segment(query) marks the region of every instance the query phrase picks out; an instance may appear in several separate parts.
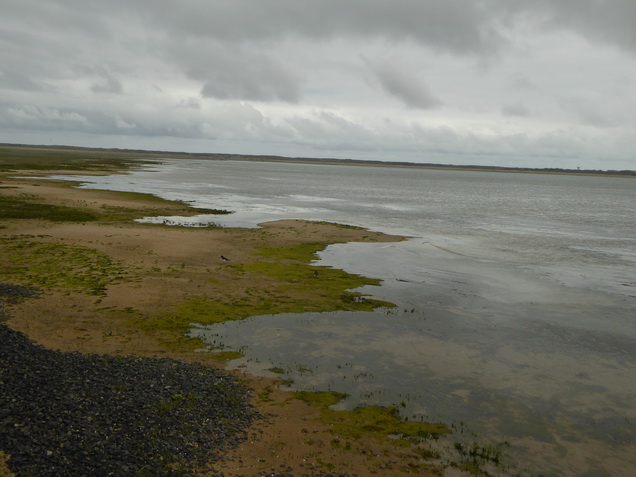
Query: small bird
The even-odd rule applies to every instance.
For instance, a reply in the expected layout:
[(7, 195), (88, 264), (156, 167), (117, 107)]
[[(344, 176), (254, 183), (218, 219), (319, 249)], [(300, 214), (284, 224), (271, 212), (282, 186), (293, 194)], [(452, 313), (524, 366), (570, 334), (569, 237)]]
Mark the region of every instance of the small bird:
[(318, 271), (314, 271), (314, 277), (318, 277), (319, 275)]
[(229, 260), (229, 259), (222, 255), (221, 256), (221, 260), (224, 262), (228, 262)]

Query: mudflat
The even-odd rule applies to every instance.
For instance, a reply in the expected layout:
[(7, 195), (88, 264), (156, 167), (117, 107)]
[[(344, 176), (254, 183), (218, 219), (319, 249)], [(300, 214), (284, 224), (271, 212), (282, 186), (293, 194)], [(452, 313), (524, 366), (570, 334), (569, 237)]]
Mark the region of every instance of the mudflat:
[[(368, 310), (383, 304), (346, 290), (376, 281), (332, 269), (320, 269), (317, 275), (309, 264), (314, 252), (331, 243), (402, 240), (402, 238), (334, 224), (299, 221), (280, 221), (262, 224), (260, 229), (190, 228), (135, 223), (134, 218), (156, 215), (193, 215), (201, 213), (185, 204), (165, 201), (151, 196), (73, 188), (68, 183), (33, 178), (34, 173), (41, 177), (60, 169), (30, 169), (27, 163), (23, 169), (12, 167), (0, 172), (0, 208), (5, 208), (0, 220), (0, 281), (39, 288), (42, 294), (10, 305), (5, 324), (50, 350), (119, 356), (162, 357), (221, 368), (235, 353), (205, 351), (202, 342), (184, 336), (191, 322), (211, 323), (270, 313), (351, 309)], [(263, 417), (248, 433), (248, 439), (224, 455), (211, 472), (226, 475), (398, 475), (403, 472), (439, 476), (449, 464), (440, 462), (425, 439), (390, 439), (401, 423), (391, 412), (369, 413), (369, 417), (331, 411), (326, 407), (333, 395), (326, 398), (284, 392), (277, 381), (239, 372), (234, 373), (249, 386), (252, 403)], [(11, 469), (10, 456), (0, 450), (0, 456)], [(85, 174), (81, 161), (72, 165)], [(11, 473), (0, 465), (0, 475)], [(121, 164), (104, 168), (116, 170)]]

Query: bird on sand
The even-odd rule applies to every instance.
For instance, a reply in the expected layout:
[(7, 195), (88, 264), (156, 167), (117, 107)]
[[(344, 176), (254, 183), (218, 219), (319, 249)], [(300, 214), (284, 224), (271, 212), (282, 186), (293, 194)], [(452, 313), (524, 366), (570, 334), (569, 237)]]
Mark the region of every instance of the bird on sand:
[(221, 260), (224, 262), (228, 262), (229, 260), (229, 259), (222, 255), (221, 256)]

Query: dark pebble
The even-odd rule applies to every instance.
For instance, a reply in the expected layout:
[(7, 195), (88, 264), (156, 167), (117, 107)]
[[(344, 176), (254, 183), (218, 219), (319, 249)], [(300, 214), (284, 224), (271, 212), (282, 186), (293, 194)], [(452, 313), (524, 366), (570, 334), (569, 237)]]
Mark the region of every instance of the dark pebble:
[[(237, 445), (246, 438), (245, 430), (259, 416), (247, 402), (248, 389), (232, 377), (215, 369), (174, 360), (90, 355), (56, 352), (34, 344), (24, 335), (0, 323), (0, 449), (10, 455), (9, 469), (18, 475), (56, 476), (61, 475), (121, 476), (128, 475), (195, 475), (197, 470), (218, 460), (220, 453)], [(37, 295), (37, 289), (0, 283), (0, 321), (6, 310), (2, 306)]]

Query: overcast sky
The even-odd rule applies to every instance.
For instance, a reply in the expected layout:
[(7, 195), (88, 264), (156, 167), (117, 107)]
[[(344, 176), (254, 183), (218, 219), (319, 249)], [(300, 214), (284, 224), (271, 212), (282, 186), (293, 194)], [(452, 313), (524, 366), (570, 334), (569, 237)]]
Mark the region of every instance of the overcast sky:
[(0, 0), (0, 142), (320, 157), (487, 165), (636, 170), (636, 0)]

